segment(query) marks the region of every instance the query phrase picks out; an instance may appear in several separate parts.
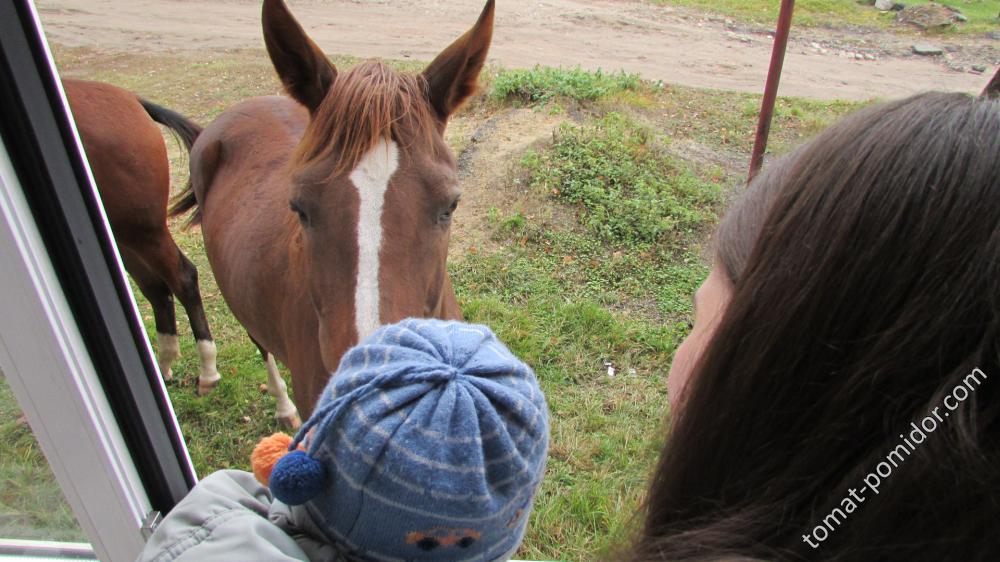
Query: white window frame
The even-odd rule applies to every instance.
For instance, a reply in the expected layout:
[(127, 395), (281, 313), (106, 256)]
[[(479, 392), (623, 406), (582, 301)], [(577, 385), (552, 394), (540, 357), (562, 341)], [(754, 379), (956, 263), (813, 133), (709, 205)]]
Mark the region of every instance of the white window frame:
[[(0, 297), (0, 366), (66, 499), (91, 545), (0, 538), (0, 561), (21, 556), (80, 559), (88, 554), (111, 562), (135, 560), (162, 511), (169, 511), (195, 480), (196, 476), (132, 295), (88, 166), (62, 87), (35, 8), (30, 0), (11, 0), (0, 7), (0, 73), (0, 94), (7, 103), (0, 129)], [(97, 311), (94, 316), (77, 317), (81, 310)], [(35, 178), (38, 184), (23, 185), (26, 177)], [(50, 254), (50, 244), (57, 244), (59, 255)], [(74, 287), (71, 278), (82, 282)]]
[(0, 264), (0, 288), (0, 366), (75, 516), (101, 560), (134, 560), (145, 542), (140, 530), (151, 507), (120, 433), (47, 254), (6, 151), (0, 139)]

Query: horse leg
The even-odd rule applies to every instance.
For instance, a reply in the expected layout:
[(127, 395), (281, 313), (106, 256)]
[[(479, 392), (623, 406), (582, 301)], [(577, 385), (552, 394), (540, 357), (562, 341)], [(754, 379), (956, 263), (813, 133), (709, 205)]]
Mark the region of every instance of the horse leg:
[(182, 304), (189, 319), (201, 360), (201, 367), (197, 392), (199, 396), (204, 396), (216, 387), (221, 377), (217, 370), (216, 360), (217, 356), (217, 349), (211, 334), (204, 311), (199, 288), (197, 270), (176, 245), (165, 227), (159, 237), (154, 249), (146, 256), (147, 262), (154, 266), (171, 291)]
[(157, 361), (160, 372), (164, 380), (168, 381), (172, 379), (171, 363), (180, 356), (173, 299), (170, 289), (162, 279), (148, 268), (141, 258), (128, 248), (123, 248), (122, 257), (126, 269), (135, 281), (143, 295), (150, 303), (153, 309), (154, 319), (157, 335)]
[(287, 386), (280, 373), (273, 355), (267, 351), (255, 340), (251, 337), (258, 349), (267, 367), (268, 379), (267, 390), (276, 400), (276, 410), (275, 417), (283, 428), (298, 429), (302, 423), (296, 407), (287, 394)]
[(175, 293), (182, 304), (189, 319), (199, 352), (201, 361), (201, 368), (198, 391), (199, 395), (206, 395), (216, 387), (221, 376), (218, 372), (216, 363), (217, 349), (209, 328), (200, 293), (197, 269), (183, 253), (176, 249), (182, 269), (181, 280), (181, 285)]

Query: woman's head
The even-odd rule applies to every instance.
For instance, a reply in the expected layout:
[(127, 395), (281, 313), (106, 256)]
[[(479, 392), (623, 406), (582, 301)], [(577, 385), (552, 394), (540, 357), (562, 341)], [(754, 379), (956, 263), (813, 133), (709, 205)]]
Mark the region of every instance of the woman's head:
[(667, 380), (670, 411), (674, 414), (680, 411), (681, 400), (694, 367), (700, 355), (710, 341), (727, 306), (734, 286), (745, 267), (768, 210), (773, 203), (789, 163), (794, 160), (791, 155), (777, 161), (759, 173), (754, 181), (735, 201), (721, 222), (715, 237), (715, 257), (713, 266), (708, 277), (692, 297), (694, 322), (690, 333), (676, 350)]
[[(730, 283), (728, 299), (704, 347), (695, 354), (683, 404), (652, 481), (643, 532), (635, 547), (635, 559), (673, 559), (733, 554), (771, 558), (915, 558), (992, 552), (1000, 506), (994, 501), (1000, 468), (1000, 103), (954, 94), (927, 94), (866, 109), (836, 124), (759, 177), (750, 195), (720, 227), (716, 271)], [(978, 366), (986, 377), (921, 443), (900, 452), (901, 437), (936, 407), (944, 414), (943, 400)], [(892, 451), (897, 451), (877, 494), (860, 489)], [(852, 489), (862, 498), (848, 514), (845, 501)]]

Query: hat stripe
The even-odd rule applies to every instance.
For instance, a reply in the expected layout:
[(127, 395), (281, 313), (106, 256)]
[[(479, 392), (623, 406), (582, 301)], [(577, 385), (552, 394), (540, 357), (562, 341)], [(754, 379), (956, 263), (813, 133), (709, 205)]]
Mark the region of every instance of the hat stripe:
[(467, 333), (473, 333), (487, 340), (490, 336), (477, 329), (465, 326), (457, 328), (457, 331)]
[[(440, 499), (452, 501), (468, 501), (487, 502), (494, 498), (487, 494), (476, 494), (472, 493), (462, 494), (453, 494), (436, 490), (429, 490), (397, 476), (391, 472), (383, 465), (378, 463), (375, 458), (359, 450), (348, 445), (349, 449), (357, 454), (368, 465), (379, 473), (385, 476), (391, 481), (415, 493), (427, 495), (434, 499)], [(521, 474), (516, 474), (502, 481), (493, 483), (494, 487), (498, 488), (522, 476)], [(388, 432), (381, 428), (377, 428), (377, 434), (388, 438)], [(357, 411), (363, 416), (363, 412)]]
[[(374, 458), (360, 450), (357, 446), (353, 444), (342, 430), (338, 429), (338, 435), (347, 449), (352, 453), (356, 454), (371, 468), (387, 476), (394, 482), (408, 489), (434, 497), (439, 495), (441, 499), (464, 501), (465, 497), (447, 497), (451, 494), (434, 490), (429, 491), (412, 482), (406, 481), (392, 474)], [(501, 480), (488, 482), (491, 489), (501, 489), (508, 484), (517, 480), (521, 480), (528, 471), (522, 468), (510, 476)], [(532, 449), (523, 456), (532, 457), (538, 454), (539, 448), (547, 447), (548, 441), (544, 440), (536, 441)], [(478, 499), (484, 496), (470, 494), (470, 498)]]
[[(531, 405), (535, 407), (530, 420), (526, 423), (520, 425), (535, 431), (531, 437), (537, 437), (538, 423), (538, 418), (545, 412), (544, 403), (544, 399), (540, 393), (529, 397)], [(466, 381), (488, 400), (492, 402), (495, 391), (500, 381), (493, 381), (482, 378), (470, 378)], [(508, 409), (512, 409), (519, 414), (523, 414), (523, 402), (519, 397), (516, 403), (512, 408), (509, 400), (505, 397), (497, 397), (496, 400), (502, 404), (506, 405)]]
[[(363, 409), (362, 404), (355, 404), (350, 411), (357, 415), (358, 420), (367, 429), (387, 439), (387, 445), (401, 452), (406, 456), (417, 462), (431, 467), (446, 470), (451, 470), (461, 473), (485, 473), (484, 467), (489, 467), (508, 462), (518, 457), (523, 456), (520, 450), (522, 444), (533, 437), (529, 431), (522, 431), (517, 437), (513, 437), (511, 441), (515, 446), (507, 455), (497, 458), (491, 458), (478, 467), (461, 467), (425, 457), (405, 447), (392, 438), (392, 433), (379, 426), (377, 421), (371, 419)], [(529, 427), (535, 424), (543, 411), (536, 407), (527, 426)], [(457, 440), (448, 443), (469, 444), (469, 440)], [(386, 393), (381, 392), (382, 402), (389, 403)], [(338, 433), (341, 438), (348, 440), (342, 429), (338, 429)], [(519, 410), (523, 410), (523, 401), (518, 400)], [(414, 425), (415, 429), (421, 430), (420, 425)], [(476, 440), (475, 443), (481, 444), (483, 440)], [(495, 431), (496, 436), (500, 436), (500, 431)], [(507, 424), (497, 423), (496, 427)], [(400, 415), (397, 411), (392, 416)], [(523, 458), (519, 464), (524, 463)]]
[(417, 425), (414, 429), (426, 437), (444, 442), (448, 444), (481, 444), (485, 441), (496, 438), (500, 435), (500, 431), (496, 429), (482, 436), (468, 437), (455, 437)]
[[(365, 463), (394, 482), (412, 491), (429, 495), (434, 498), (461, 501), (473, 500), (478, 501), (487, 501), (493, 498), (488, 495), (472, 494), (456, 495), (434, 490), (428, 491), (417, 485), (399, 478), (389, 472), (372, 457), (359, 450), (341, 432), (340, 437), (345, 440), (345, 446), (352, 452), (358, 454)], [(392, 433), (371, 420), (360, 406), (355, 406), (352, 411), (367, 428), (384, 438), (392, 438)], [(492, 488), (502, 488), (506, 485), (522, 477), (523, 471), (501, 480), (491, 482)], [(514, 441), (519, 449), (524, 441), (532, 437), (528, 432), (522, 431)], [(429, 430), (424, 430), (433, 438), (441, 438), (442, 434)], [(537, 452), (537, 443), (529, 454), (529, 456)], [(392, 417), (403, 416), (397, 412)], [(422, 430), (421, 426), (413, 426), (418, 430)], [(493, 435), (499, 435), (499, 431), (493, 431)], [(534, 420), (540, 415), (536, 413)]]
[[(482, 444), (484, 440), (488, 440), (496, 437), (500, 435), (500, 430), (494, 430), (482, 437), (477, 436), (473, 437), (453, 437), (437, 431), (427, 429), (419, 425), (410, 426), (424, 436), (450, 444)], [(385, 429), (378, 425), (378, 421), (371, 419), (365, 412), (359, 403), (351, 411), (359, 416), (360, 421), (381, 436), (390, 438), (391, 434)], [(385, 419), (390, 420), (393, 418), (400, 417), (405, 421), (406, 415), (399, 411), (395, 411), (387, 415)], [(392, 407), (387, 395), (384, 391), (380, 396), (385, 405)]]
[[(412, 451), (390, 439), (385, 445), (399, 452), (413, 461), (435, 469), (445, 470), (462, 474), (485, 474), (485, 468), (483, 465), (477, 466), (456, 466), (433, 459), (427, 458)], [(336, 430), (338, 436), (343, 440), (345, 445), (353, 452), (358, 451), (349, 442), (348, 436), (344, 433), (343, 429), (338, 427)]]
[(534, 486), (526, 486), (510, 501), (504, 504), (492, 515), (480, 517), (464, 517), (423, 510), (408, 504), (397, 502), (378, 493), (351, 478), (348, 471), (350, 467), (345, 466), (335, 457), (330, 457), (337, 470), (335, 477), (342, 480), (352, 489), (388, 506), (422, 516), (448, 520), (450, 522), (457, 522), (475, 524), (500, 519), (508, 519), (511, 508), (524, 503), (524, 498), (528, 493), (533, 492)]
[[(443, 499), (457, 501), (490, 501), (493, 497), (489, 495), (471, 493), (458, 495), (434, 490), (428, 490), (401, 478), (388, 471), (384, 466), (378, 463), (374, 458), (353, 446), (349, 442), (345, 445), (353, 452), (357, 453), (365, 463), (397, 484), (414, 492), (428, 495), (436, 499)], [(364, 425), (380, 436), (386, 438), (391, 438), (392, 434), (383, 428), (373, 423), (358, 405), (352, 411), (357, 414)], [(343, 431), (339, 435), (344, 438)]]
[[(454, 437), (435, 430), (432, 430), (420, 425), (415, 425), (411, 427), (426, 437), (437, 440), (450, 444), (481, 444), (485, 441), (498, 437), (501, 433), (499, 429), (495, 429), (481, 436), (467, 437)], [(397, 411), (399, 407), (392, 402), (388, 394), (384, 391), (379, 393), (379, 397), (385, 406), (393, 412), (387, 415), (393, 417), (399, 416), (406, 418), (404, 413)], [(362, 421), (366, 423), (374, 423), (364, 412), (359, 404), (354, 410), (362, 416)], [(537, 420), (538, 413), (537, 411), (532, 421)], [(384, 429), (381, 429), (379, 434), (384, 436)]]

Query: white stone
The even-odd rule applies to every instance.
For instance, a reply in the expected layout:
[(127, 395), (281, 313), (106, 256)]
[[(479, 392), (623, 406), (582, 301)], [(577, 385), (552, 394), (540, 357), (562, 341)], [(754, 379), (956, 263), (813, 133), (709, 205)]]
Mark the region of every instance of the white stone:
[(925, 43), (917, 43), (911, 47), (914, 53), (920, 55), (928, 56), (935, 55), (939, 55), (943, 53), (943, 49), (933, 44)]

